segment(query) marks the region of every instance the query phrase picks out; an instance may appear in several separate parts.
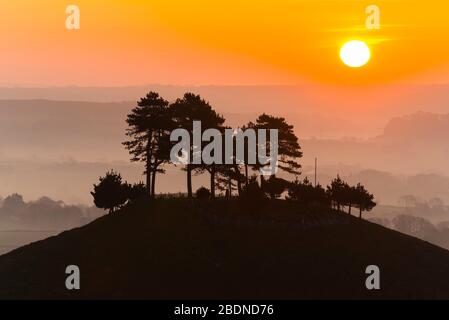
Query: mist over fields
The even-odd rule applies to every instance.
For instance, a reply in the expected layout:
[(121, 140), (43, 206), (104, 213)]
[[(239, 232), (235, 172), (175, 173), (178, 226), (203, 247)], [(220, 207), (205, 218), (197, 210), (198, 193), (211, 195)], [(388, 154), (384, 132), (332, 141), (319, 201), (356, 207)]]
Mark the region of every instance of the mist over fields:
[(16, 193), (0, 199), (0, 255), (16, 248), (47, 237), (54, 236), (65, 230), (76, 228), (88, 223), (103, 215), (104, 211), (92, 206), (80, 205), (68, 205), (61, 201), (57, 201), (47, 197), (42, 197), (33, 201), (26, 201), (22, 195)]
[[(332, 103), (332, 91), (320, 100), (311, 99), (306, 87), (182, 87), (157, 85), (159, 86), (115, 88), (0, 88), (0, 195), (4, 198), (16, 192), (23, 196), (25, 201), (36, 201), (44, 196), (69, 205), (93, 205), (90, 191), (100, 175), (113, 168), (121, 173), (126, 181), (135, 182), (143, 180), (141, 163), (129, 163), (129, 155), (120, 143), (125, 140), (126, 116), (137, 100), (149, 90), (156, 90), (171, 101), (188, 91), (199, 93), (213, 105), (226, 118), (228, 126), (237, 127), (255, 119), (262, 112), (284, 117), (294, 126), (304, 153), (302, 161), (303, 175), (313, 179), (313, 158), (318, 157), (318, 181), (325, 185), (338, 173), (352, 183), (363, 182), (374, 194), (380, 206), (404, 207), (403, 196), (411, 195), (424, 202), (437, 198), (449, 205), (449, 167), (447, 161), (449, 154), (449, 105), (445, 95), (447, 88), (443, 86), (422, 86), (406, 91), (410, 98), (408, 103), (402, 102), (393, 108), (397, 96), (405, 93), (405, 89), (379, 88), (382, 98), (375, 98), (376, 92), (363, 92), (337, 105)], [(157, 193), (185, 192), (185, 173), (173, 166), (166, 166), (167, 173), (158, 179)], [(209, 182), (207, 175), (194, 176), (194, 189)], [(436, 223), (446, 220), (445, 215), (429, 218)], [(344, 111), (363, 103), (364, 108), (354, 108), (352, 113)], [(341, 114), (351, 114), (343, 119)]]
[[(379, 85), (366, 88), (362, 86), (350, 88), (312, 85), (286, 86), (180, 86), (155, 84), (146, 86), (114, 87), (59, 87), (37, 88), (0, 88), (0, 100), (33, 100), (40, 99), (62, 101), (105, 102), (111, 103), (124, 102), (128, 107), (151, 90), (159, 92), (166, 100), (173, 101), (188, 91), (200, 94), (213, 105), (215, 109), (224, 114), (255, 115), (264, 112), (293, 116), (298, 115), (302, 121), (297, 129), (302, 138), (313, 136), (321, 138), (350, 137), (362, 137), (367, 138), (379, 134), (391, 118), (419, 112), (445, 113), (449, 112), (448, 85)], [(121, 108), (114, 108), (118, 113)]]

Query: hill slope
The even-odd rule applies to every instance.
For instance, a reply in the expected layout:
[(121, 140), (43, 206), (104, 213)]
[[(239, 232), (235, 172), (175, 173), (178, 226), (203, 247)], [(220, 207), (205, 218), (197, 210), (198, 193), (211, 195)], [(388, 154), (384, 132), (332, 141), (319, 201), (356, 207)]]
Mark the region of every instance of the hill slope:
[[(184, 200), (159, 200), (151, 203), (143, 202), (129, 207), (118, 213), (101, 218), (88, 225), (21, 248), (0, 257), (0, 298), (148, 298), (163, 299), (220, 298), (224, 299), (259, 298), (289, 299), (310, 298), (449, 298), (449, 252), (419, 240), (349, 216), (332, 212), (308, 213), (284, 201), (268, 202), (255, 208), (235, 201), (191, 202)], [(381, 290), (374, 292), (365, 290), (365, 267), (373, 263), (381, 268)], [(81, 290), (76, 292), (65, 290), (65, 267), (72, 264), (79, 265), (81, 272)]]

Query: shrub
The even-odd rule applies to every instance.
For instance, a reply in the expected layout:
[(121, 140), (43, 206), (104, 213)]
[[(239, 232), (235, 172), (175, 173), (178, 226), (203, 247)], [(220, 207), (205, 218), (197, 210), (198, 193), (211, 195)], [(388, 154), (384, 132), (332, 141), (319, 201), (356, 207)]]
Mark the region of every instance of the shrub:
[(242, 200), (250, 202), (259, 202), (265, 200), (266, 198), (265, 192), (262, 189), (258, 183), (255, 177), (251, 177), (249, 180), (248, 185), (243, 188), (240, 197)]
[(200, 187), (196, 192), (196, 197), (199, 199), (209, 199), (211, 195), (210, 190), (204, 187)]
[(143, 182), (142, 182), (131, 185), (132, 184), (127, 184), (127, 198), (131, 201), (135, 201), (145, 197), (148, 195), (148, 190), (146, 186)]
[(128, 185), (122, 182), (122, 178), (120, 174), (112, 170), (106, 173), (105, 177), (99, 177), (99, 185), (94, 185), (94, 189), (91, 193), (92, 197), (93, 195), (95, 205), (99, 208), (102, 208), (109, 211), (109, 213), (113, 213), (116, 209), (121, 207), (128, 199)]
[(278, 178), (273, 175), (269, 179), (265, 180), (262, 186), (262, 190), (272, 199), (276, 199), (281, 197), (281, 196), (287, 188), (289, 184), (289, 182), (283, 179), (279, 178)]
[(288, 194), (287, 199), (298, 202), (308, 207), (311, 204), (316, 204), (329, 205), (329, 200), (325, 190), (323, 189), (321, 185), (313, 186), (310, 182), (306, 177), (302, 182), (297, 179), (289, 185), (288, 190)]

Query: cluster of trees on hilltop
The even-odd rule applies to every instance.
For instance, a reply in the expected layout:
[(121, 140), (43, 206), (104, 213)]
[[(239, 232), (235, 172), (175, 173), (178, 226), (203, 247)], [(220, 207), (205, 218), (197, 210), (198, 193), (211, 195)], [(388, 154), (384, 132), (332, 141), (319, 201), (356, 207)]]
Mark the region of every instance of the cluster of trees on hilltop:
[(331, 183), (327, 188), (327, 193), (331, 202), (332, 206), (339, 211), (345, 206), (349, 207), (348, 208), (348, 213), (351, 214), (352, 207), (355, 207), (359, 209), (359, 216), (361, 219), (363, 211), (370, 211), (377, 205), (374, 201), (374, 195), (370, 194), (360, 182), (355, 186), (351, 186), (340, 178), (338, 175)]
[(319, 184), (313, 185), (306, 176), (302, 182), (297, 178), (292, 182), (273, 176), (272, 175), (269, 179), (265, 180), (261, 187), (261, 193), (272, 199), (280, 198), (287, 191), (286, 199), (292, 201), (298, 202), (307, 207), (316, 204), (329, 206), (338, 211), (344, 211), (345, 207), (349, 208), (347, 211), (351, 216), (351, 211), (353, 207), (359, 209), (359, 216), (361, 219), (363, 211), (370, 211), (377, 205), (374, 201), (374, 196), (367, 191), (363, 185), (359, 183), (355, 186), (351, 186), (346, 182), (342, 180), (339, 176), (333, 180), (329, 186), (325, 189)]
[[(171, 132), (181, 127), (193, 135), (193, 121), (201, 121), (201, 130), (216, 129), (223, 135), (226, 129), (224, 117), (217, 113), (208, 102), (198, 95), (189, 92), (171, 104), (155, 92), (149, 92), (145, 97), (141, 98), (136, 107), (132, 109), (126, 120), (128, 127), (126, 134), (129, 139), (122, 144), (130, 152), (132, 162), (143, 162), (145, 169), (146, 182), (133, 185), (123, 182), (120, 174), (113, 171), (108, 172), (94, 188), (92, 194), (95, 204), (112, 212), (126, 203), (145, 196), (153, 199), (156, 195), (156, 175), (165, 173), (164, 166), (170, 162), (170, 155), (174, 142), (170, 141)], [(375, 205), (373, 198), (361, 184), (350, 186), (337, 177), (325, 191), (320, 185), (313, 186), (307, 178), (301, 182), (296, 178), (294, 183), (277, 177), (273, 174), (267, 178), (259, 172), (264, 165), (250, 162), (248, 158), (249, 146), (245, 138), (245, 158), (239, 163), (233, 160), (231, 164), (198, 164), (186, 163), (182, 169), (186, 172), (187, 198), (193, 198), (192, 175), (206, 173), (210, 175), (210, 188), (200, 188), (196, 194), (198, 198), (215, 198), (218, 191), (230, 198), (236, 192), (241, 199), (251, 199), (280, 198), (284, 193), (288, 193), (287, 199), (307, 204), (318, 203), (331, 206), (340, 211), (346, 205), (350, 210), (354, 207), (360, 208), (360, 217), (363, 211), (372, 209)], [(262, 114), (255, 121), (242, 125), (241, 129), (268, 130), (278, 129), (278, 169), (296, 177), (302, 173), (299, 161), (303, 154), (298, 139), (293, 130), (293, 126), (287, 123), (285, 118)], [(189, 154), (193, 155), (193, 146), (191, 145)], [(265, 142), (269, 150), (269, 143)], [(235, 153), (232, 159), (236, 160)], [(228, 163), (223, 159), (222, 163)], [(261, 142), (257, 139), (256, 144)]]
[[(143, 162), (145, 166), (146, 184), (150, 197), (154, 198), (157, 174), (164, 173), (164, 164), (170, 163), (170, 152), (173, 144), (170, 140), (170, 134), (174, 129), (181, 128), (186, 130), (193, 136), (193, 121), (201, 121), (202, 131), (209, 129), (216, 129), (223, 133), (228, 128), (224, 125), (225, 119), (215, 111), (209, 103), (198, 95), (187, 93), (181, 98), (170, 104), (157, 93), (150, 92), (138, 102), (138, 104), (127, 117), (128, 128), (126, 134), (130, 139), (123, 143), (132, 156), (131, 161), (138, 161)], [(293, 131), (293, 126), (289, 125), (283, 118), (263, 114), (256, 119), (255, 123), (251, 122), (241, 127), (242, 129), (251, 128), (255, 130), (262, 129), (278, 129), (278, 137), (279, 169), (294, 174), (299, 174), (301, 166), (298, 161), (302, 156), (298, 140)], [(217, 188), (222, 190), (224, 182), (236, 184), (240, 193), (243, 184), (248, 185), (249, 170), (258, 171), (261, 165), (249, 163), (245, 157), (243, 165), (197, 164), (186, 164), (183, 169), (187, 175), (187, 194), (189, 198), (193, 197), (192, 182), (192, 175), (206, 172), (210, 174), (210, 186), (211, 198), (215, 197)], [(189, 153), (193, 153), (192, 145)]]

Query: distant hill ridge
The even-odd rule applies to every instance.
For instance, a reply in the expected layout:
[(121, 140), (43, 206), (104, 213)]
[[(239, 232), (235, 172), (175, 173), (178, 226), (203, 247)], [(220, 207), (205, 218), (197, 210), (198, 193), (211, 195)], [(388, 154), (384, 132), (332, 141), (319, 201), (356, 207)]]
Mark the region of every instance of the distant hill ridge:
[(447, 137), (449, 133), (449, 113), (443, 114), (438, 114), (426, 112), (418, 112), (408, 115), (394, 118), (389, 121), (385, 127), (383, 134), (377, 137), (374, 141), (387, 143), (390, 144), (396, 144), (398, 143), (404, 144), (426, 143), (424, 144), (436, 143), (448, 145), (447, 141)]

